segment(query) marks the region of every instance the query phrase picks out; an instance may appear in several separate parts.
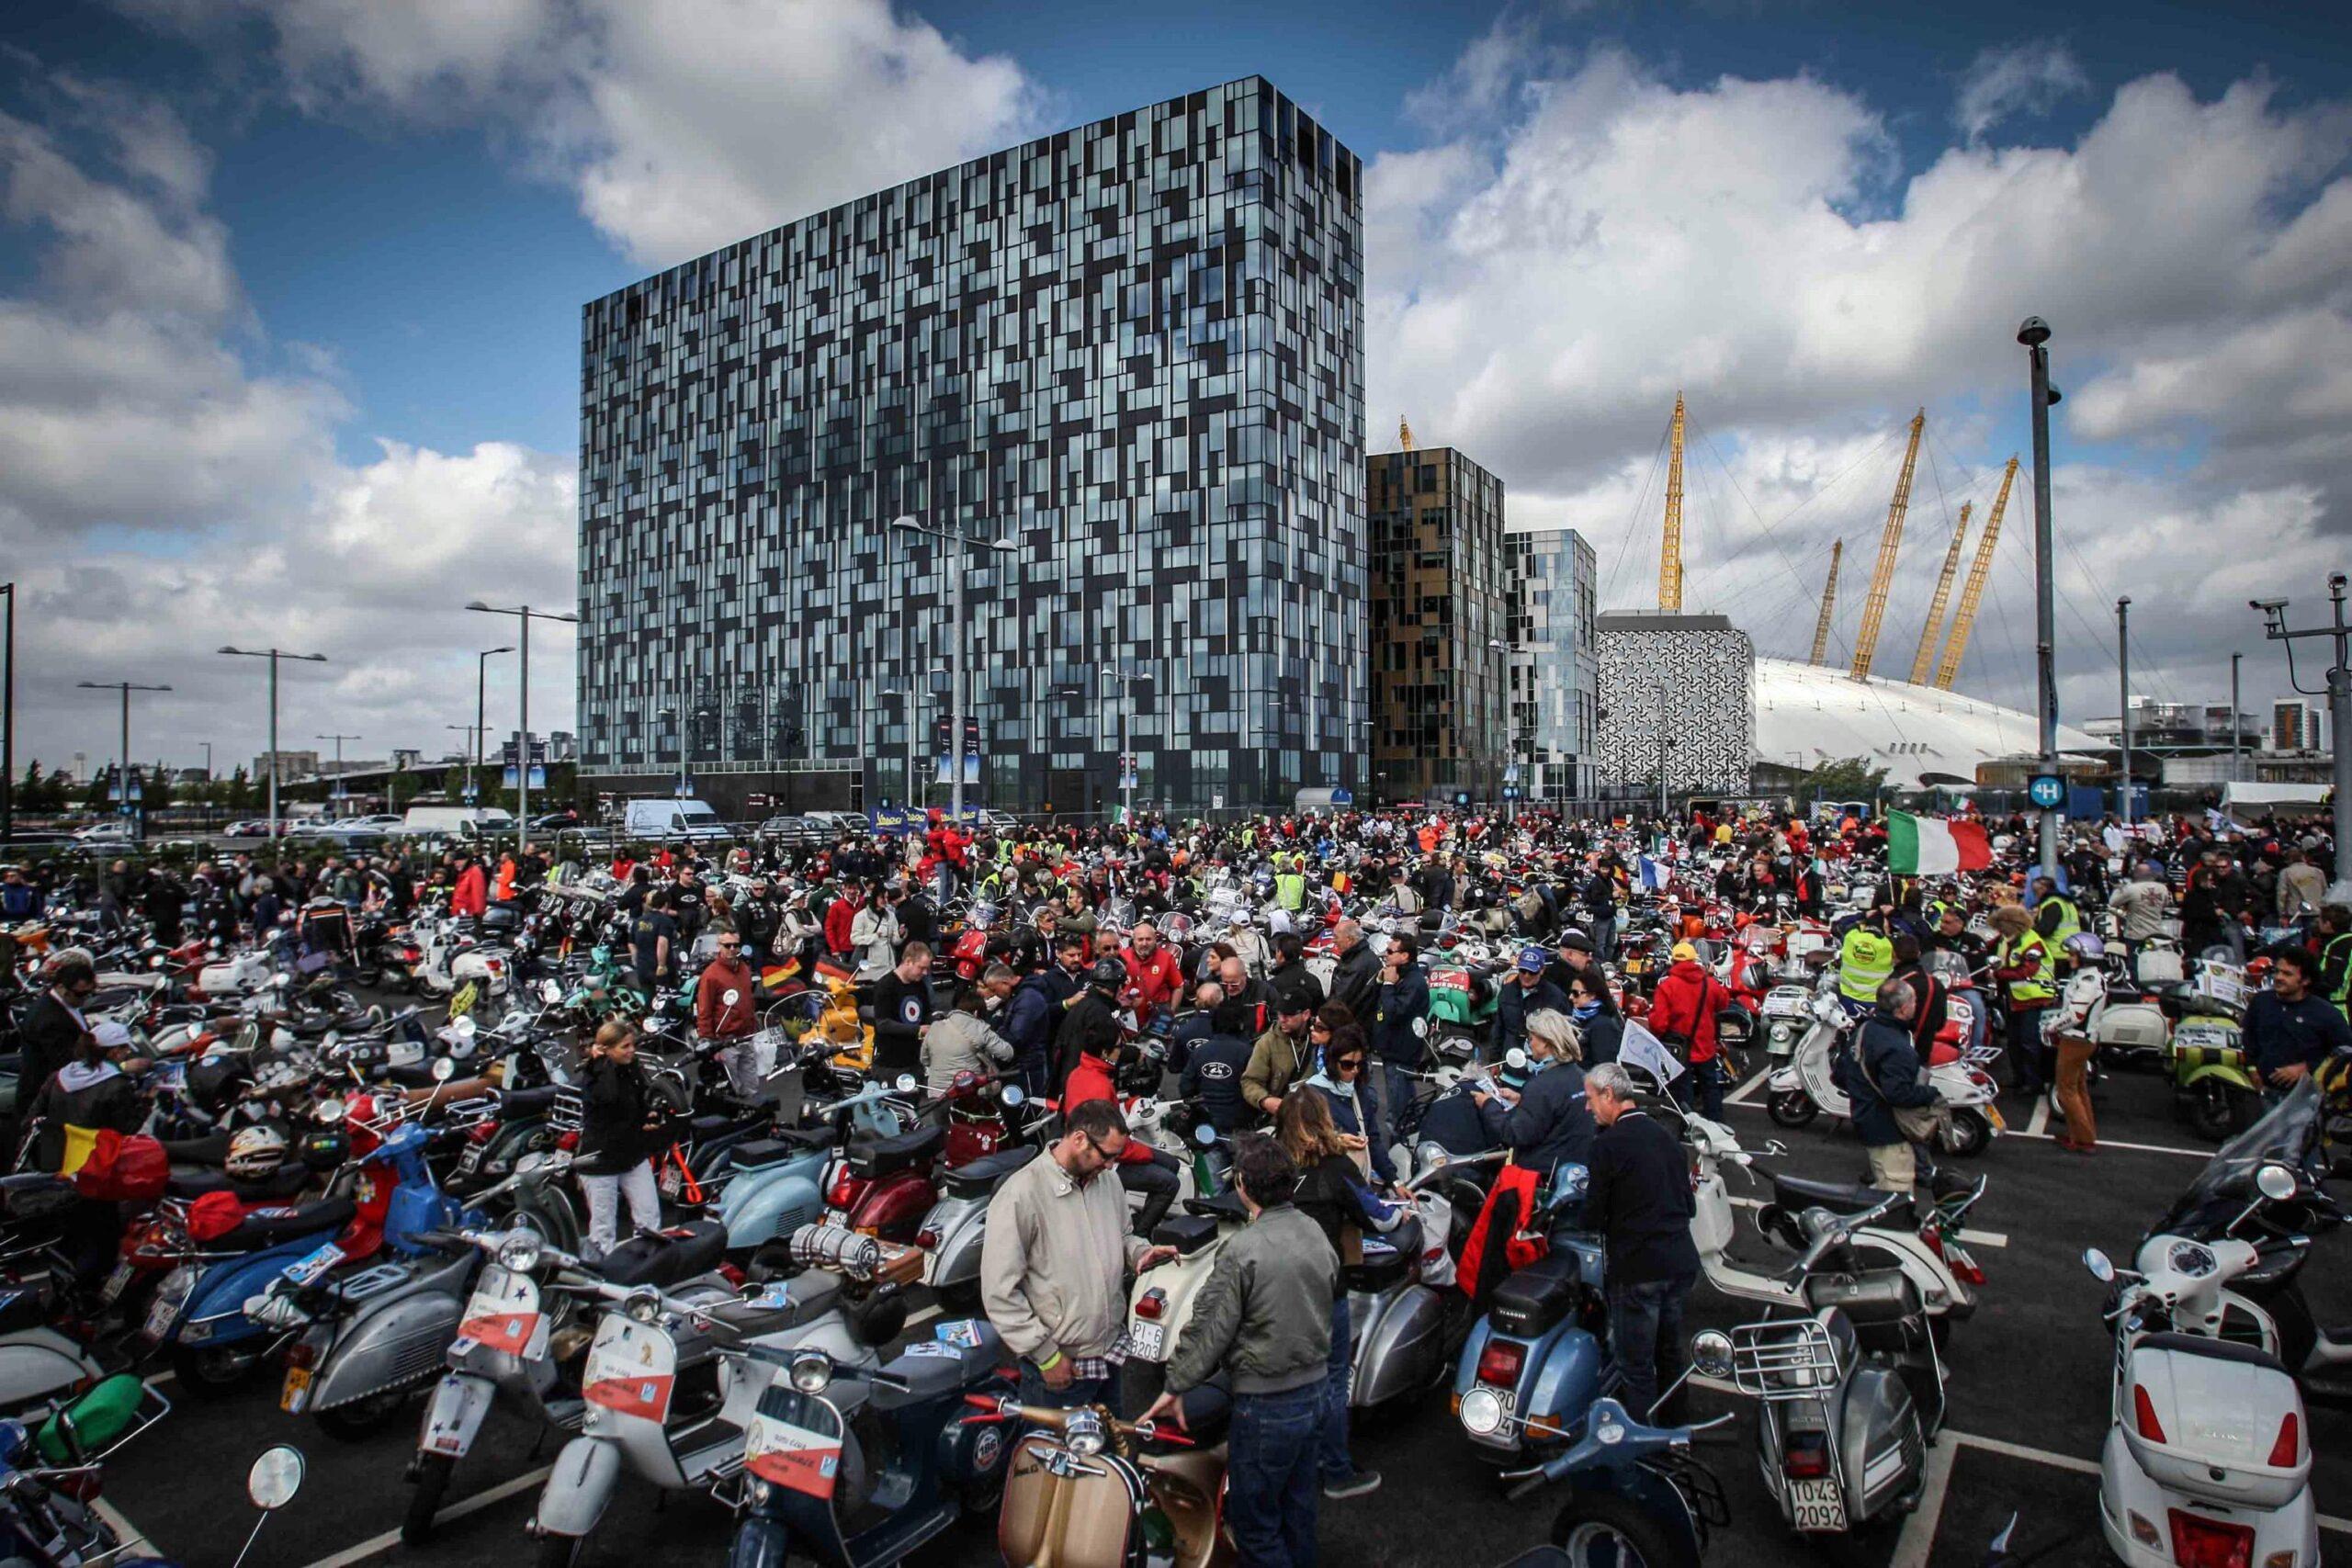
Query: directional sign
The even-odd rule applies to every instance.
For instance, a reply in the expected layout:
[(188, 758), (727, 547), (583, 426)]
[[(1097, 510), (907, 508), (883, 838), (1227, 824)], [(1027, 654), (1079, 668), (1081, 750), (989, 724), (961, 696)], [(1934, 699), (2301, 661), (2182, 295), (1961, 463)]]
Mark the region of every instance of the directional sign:
[(2061, 776), (2044, 774), (2033, 776), (2029, 782), (2028, 792), (2030, 803), (2041, 809), (2054, 809), (2062, 807), (2066, 798), (2066, 785)]

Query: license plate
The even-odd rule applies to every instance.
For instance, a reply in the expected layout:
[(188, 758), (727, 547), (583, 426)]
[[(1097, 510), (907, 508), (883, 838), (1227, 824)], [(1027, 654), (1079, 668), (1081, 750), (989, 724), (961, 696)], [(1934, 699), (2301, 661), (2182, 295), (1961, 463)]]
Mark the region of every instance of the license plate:
[(164, 1292), (152, 1302), (141, 1332), (141, 1337), (152, 1343), (160, 1343), (170, 1332), (177, 1317), (181, 1303), (175, 1296)]
[(305, 1403), (312, 1374), (309, 1368), (289, 1368), (287, 1371), (281, 1394), (281, 1410), (290, 1414), (300, 1414)]
[(1793, 1525), (1800, 1530), (1821, 1531), (1844, 1531), (1847, 1528), (1845, 1506), (1838, 1484), (1835, 1478), (1790, 1480), (1790, 1502)]
[(835, 1229), (847, 1228), (848, 1219), (846, 1212), (836, 1209), (827, 1209), (819, 1223), (820, 1228), (831, 1228)]
[(117, 1265), (107, 1280), (101, 1292), (101, 1305), (110, 1306), (120, 1297), (129, 1285), (135, 1270), (126, 1259)]
[(1164, 1325), (1156, 1323), (1132, 1322), (1128, 1330), (1129, 1347), (1133, 1354), (1145, 1359), (1155, 1361), (1163, 1360)]
[(1989, 1122), (1997, 1131), (2007, 1132), (2007, 1123), (2003, 1114), (1996, 1105), (1987, 1102), (1983, 1108)]
[(676, 1198), (682, 1190), (682, 1181), (678, 1169), (673, 1164), (663, 1168), (657, 1179), (657, 1187), (662, 1197)]

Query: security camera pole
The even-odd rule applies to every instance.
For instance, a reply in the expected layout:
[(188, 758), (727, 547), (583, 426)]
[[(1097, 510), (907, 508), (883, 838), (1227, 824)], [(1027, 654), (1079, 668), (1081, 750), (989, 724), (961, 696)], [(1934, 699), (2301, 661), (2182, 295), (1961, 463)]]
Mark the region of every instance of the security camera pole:
[[(2352, 722), (2352, 625), (2346, 618), (2347, 576), (2341, 571), (2329, 574), (2328, 582), (2333, 609), (2332, 625), (2296, 631), (2287, 629), (2284, 613), (2288, 601), (2283, 599), (2249, 601), (2250, 606), (2264, 615), (2267, 639), (2287, 643), (2290, 685), (2301, 694), (2319, 694), (2303, 688), (2294, 673), (2293, 642), (2307, 637), (2332, 637), (2334, 659), (2325, 673), (2335, 797), (2339, 814), (2345, 801), (2352, 801), (2352, 753), (2345, 744), (2345, 727)], [(2326, 896), (2330, 902), (2352, 902), (2352, 833), (2336, 832), (2335, 881)]]
[[(2041, 772), (2053, 777), (2060, 774), (2056, 733), (2057, 698), (2054, 671), (2054, 598), (2049, 408), (2060, 400), (2057, 390), (2050, 386), (2046, 344), (2052, 333), (2040, 317), (2029, 317), (2019, 327), (2016, 340), (2029, 350), (2031, 433), (2034, 469), (2037, 617), (2038, 715)], [(2039, 820), (2039, 856), (2041, 873), (2056, 879), (2060, 813), (2053, 809), (2042, 809)]]

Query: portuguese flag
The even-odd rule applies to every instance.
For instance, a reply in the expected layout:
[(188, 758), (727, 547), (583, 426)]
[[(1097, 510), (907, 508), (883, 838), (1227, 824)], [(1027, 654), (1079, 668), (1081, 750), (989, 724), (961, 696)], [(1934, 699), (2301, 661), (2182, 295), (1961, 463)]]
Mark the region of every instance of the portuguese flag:
[(1888, 815), (1888, 851), (1890, 870), (1900, 875), (1933, 875), (1983, 869), (1991, 864), (1991, 850), (1985, 829), (1977, 821), (1920, 817), (1897, 811)]

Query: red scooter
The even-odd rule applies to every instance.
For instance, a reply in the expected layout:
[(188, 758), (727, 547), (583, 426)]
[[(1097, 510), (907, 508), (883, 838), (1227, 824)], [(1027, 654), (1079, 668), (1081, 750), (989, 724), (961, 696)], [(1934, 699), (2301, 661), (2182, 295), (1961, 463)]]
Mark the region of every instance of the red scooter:
[(912, 1243), (938, 1196), (934, 1172), (951, 1171), (1001, 1149), (1012, 1135), (1001, 1094), (1001, 1078), (967, 1072), (959, 1074), (946, 1091), (922, 1110), (910, 1131), (879, 1139), (855, 1135), (831, 1158), (822, 1187), (828, 1210), (823, 1222), (892, 1242)]

